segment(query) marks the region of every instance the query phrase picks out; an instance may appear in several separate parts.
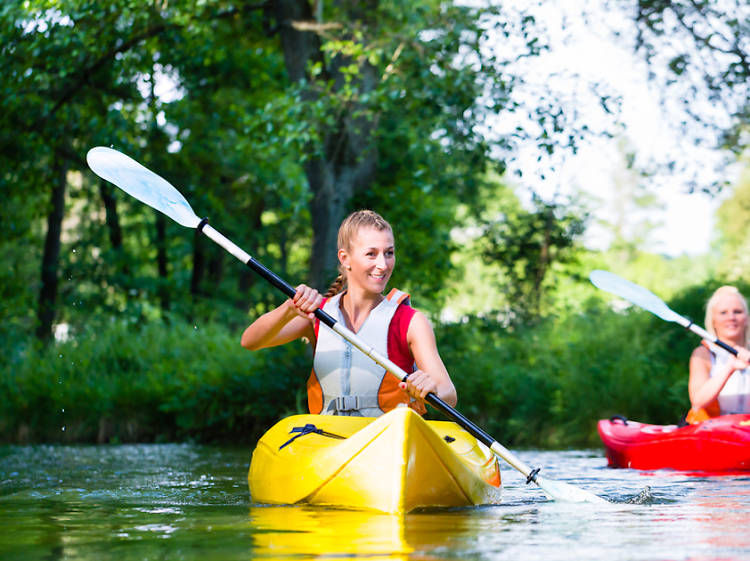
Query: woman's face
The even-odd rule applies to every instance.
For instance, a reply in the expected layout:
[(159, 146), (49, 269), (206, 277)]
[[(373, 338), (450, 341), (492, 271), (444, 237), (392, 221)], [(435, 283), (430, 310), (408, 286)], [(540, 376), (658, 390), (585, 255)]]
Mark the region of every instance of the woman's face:
[(747, 325), (748, 317), (741, 300), (739, 296), (735, 294), (727, 294), (719, 297), (713, 310), (712, 315), (714, 329), (718, 338), (725, 340), (733, 341), (744, 344), (743, 340)]
[(347, 270), (347, 281), (350, 286), (355, 285), (375, 293), (382, 293), (385, 289), (395, 266), (395, 251), (393, 234), (389, 229), (381, 230), (370, 227), (365, 227), (360, 229), (352, 241), (349, 251), (339, 249), (339, 258), (344, 266), (352, 268)]

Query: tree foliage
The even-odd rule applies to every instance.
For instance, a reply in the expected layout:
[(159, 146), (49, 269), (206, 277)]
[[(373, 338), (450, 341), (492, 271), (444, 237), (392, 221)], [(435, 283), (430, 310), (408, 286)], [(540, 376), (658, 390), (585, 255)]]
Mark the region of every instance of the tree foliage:
[(585, 230), (586, 216), (560, 203), (543, 201), (536, 193), (532, 198), (532, 207), (529, 211), (518, 205), (506, 208), (503, 213), (493, 219), (484, 221), (478, 241), (483, 259), (498, 268), (503, 273), (497, 277), (501, 290), (506, 296), (506, 316), (509, 323), (519, 325), (532, 323), (542, 315), (550, 300), (549, 289), (558, 284), (554, 274), (563, 266), (575, 261), (577, 242)]
[[(127, 153), (175, 184), (195, 208), (283, 275), (322, 287), (334, 276), (335, 246), (331, 239), (344, 214), (360, 206), (375, 207), (395, 223), (401, 264), (395, 280), (433, 309), (439, 308), (441, 286), (450, 270), (450, 230), (457, 224), (456, 203), (476, 201), (485, 169), (502, 166), (497, 148), (512, 145), (508, 138), (486, 140), (479, 125), (491, 116), (516, 109), (508, 99), (516, 78), (503, 70), (517, 54), (533, 56), (539, 49), (534, 20), (519, 9), (448, 5), (430, 0), (407, 6), (389, 1), (324, 3), (322, 12), (313, 13), (313, 3), (301, 0), (280, 0), (261, 4), (215, 0), (194, 4), (118, 0), (100, 6), (83, 0), (6, 2), (0, 12), (4, 76), (0, 102), (0, 180), (8, 196), (2, 217), (12, 228), (0, 243), (0, 257), (20, 274), (8, 278), (9, 303), (2, 311), (5, 325), (49, 339), (54, 325), (84, 323), (87, 314), (125, 314), (136, 322), (174, 314), (191, 319), (226, 319), (249, 302), (260, 312), (278, 300), (217, 248), (185, 232), (95, 178), (84, 165), (85, 152), (94, 145), (110, 145)], [(520, 38), (520, 47), (502, 53), (485, 48), (489, 35), (498, 31)]]
[(727, 0), (719, 2), (684, 0), (673, 1), (660, 0), (617, 1), (631, 10), (638, 30), (636, 48), (650, 64), (657, 79), (664, 85), (664, 100), (678, 100), (682, 131), (696, 142), (712, 142), (737, 154), (743, 153), (748, 148), (750, 108), (750, 8), (745, 0)]
[(718, 247), (724, 258), (720, 266), (720, 274), (732, 280), (741, 280), (745, 278), (750, 264), (750, 171), (747, 167), (730, 195), (717, 210), (717, 228), (719, 235), (717, 242)]

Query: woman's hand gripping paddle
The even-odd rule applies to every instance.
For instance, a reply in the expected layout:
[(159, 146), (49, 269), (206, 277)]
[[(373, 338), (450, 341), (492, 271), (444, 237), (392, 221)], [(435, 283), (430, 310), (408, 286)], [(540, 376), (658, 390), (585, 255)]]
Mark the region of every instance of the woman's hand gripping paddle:
[[(135, 198), (168, 216), (183, 226), (197, 229), (228, 251), (289, 297), (294, 297), (295, 289), (256, 260), (208, 224), (206, 219), (199, 219), (181, 194), (165, 180), (129, 157), (115, 150), (104, 147), (95, 147), (88, 152), (87, 160), (90, 167), (97, 175), (111, 182)], [(526, 477), (528, 483), (534, 481), (550, 499), (572, 502), (606, 503), (603, 498), (569, 484), (544, 478), (538, 475), (539, 469), (532, 469), (480, 428), (434, 394), (429, 392), (425, 400), (486, 445), (497, 455)], [(408, 374), (322, 310), (318, 309), (315, 313), (317, 318), (393, 375), (404, 382)]]
[(651, 292), (644, 288), (607, 271), (601, 270), (593, 270), (589, 277), (592, 283), (598, 288), (618, 296), (645, 310), (650, 312), (666, 321), (677, 323), (708, 341), (712, 342), (736, 356), (738, 352), (735, 348), (719, 339), (691, 321), (670, 309), (664, 302)]

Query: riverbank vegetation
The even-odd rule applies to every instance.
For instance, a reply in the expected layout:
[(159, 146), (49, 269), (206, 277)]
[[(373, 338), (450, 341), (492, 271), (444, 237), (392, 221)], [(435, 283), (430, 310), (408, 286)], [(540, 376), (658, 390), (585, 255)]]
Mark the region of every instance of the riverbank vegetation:
[[(20, 340), (2, 349), (0, 440), (7, 442), (109, 442), (193, 440), (207, 442), (252, 442), (277, 419), (289, 414), (306, 412), (305, 380), (310, 371), (310, 348), (302, 342), (253, 353), (242, 350), (238, 343), (240, 331), (213, 323), (194, 325), (179, 319), (141, 324), (116, 318), (105, 324), (91, 326), (71, 340), (44, 347)], [(676, 423), (687, 410), (687, 359), (697, 340), (679, 327), (637, 310), (618, 310), (588, 287), (580, 287), (589, 296), (575, 312), (542, 319), (535, 324), (509, 328), (494, 319), (471, 316), (455, 322), (436, 325), (439, 347), (459, 390), (459, 410), (507, 445), (552, 447), (597, 446), (596, 420), (615, 414), (658, 423)], [(714, 280), (676, 294), (669, 304), (687, 316), (700, 319), (705, 299), (716, 284)]]

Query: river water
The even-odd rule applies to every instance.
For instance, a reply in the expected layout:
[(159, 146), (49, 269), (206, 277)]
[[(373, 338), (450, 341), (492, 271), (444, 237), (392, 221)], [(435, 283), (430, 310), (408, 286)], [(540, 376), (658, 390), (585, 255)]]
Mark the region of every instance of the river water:
[(750, 560), (750, 474), (714, 475), (659, 471), (617, 470), (607, 468), (602, 450), (553, 452), (515, 451), (520, 458), (532, 466), (540, 466), (547, 477), (571, 483), (609, 499), (609, 505), (565, 504), (546, 500), (541, 492), (506, 465), (503, 470), (505, 503), (498, 506), (426, 511), (400, 516), (307, 507), (271, 507), (253, 504), (248, 492), (246, 477), (250, 454), (248, 449), (171, 444), (165, 445), (55, 446), (0, 446), (0, 558), (4, 560), (109, 560), (362, 559), (437, 560), (442, 559), (519, 560)]

